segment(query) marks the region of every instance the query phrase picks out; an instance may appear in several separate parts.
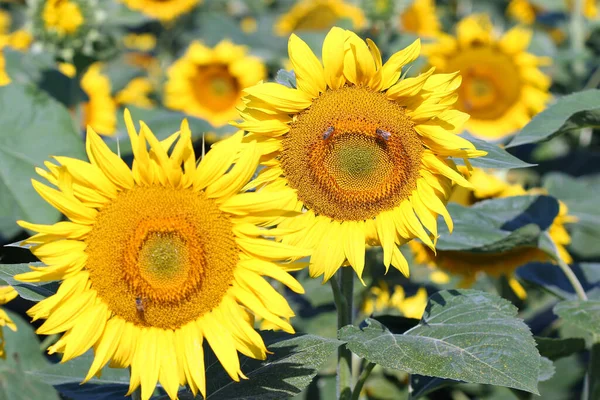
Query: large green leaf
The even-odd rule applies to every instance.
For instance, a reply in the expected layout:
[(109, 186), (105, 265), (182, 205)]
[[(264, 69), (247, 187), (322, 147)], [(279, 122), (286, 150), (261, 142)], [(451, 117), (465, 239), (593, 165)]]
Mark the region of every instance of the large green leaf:
[(543, 247), (542, 234), (551, 224), (558, 211), (558, 203), (554, 198), (547, 196), (514, 196), (505, 198), (482, 201), (471, 207), (466, 207), (452, 203), (447, 206), (454, 223), (454, 229), (451, 234), (446, 225), (440, 220), (437, 249), (447, 251), (466, 251), (482, 253), (498, 253), (525, 246), (532, 247)]
[(331, 357), (342, 342), (335, 339), (325, 338), (312, 335), (299, 335), (291, 337), (288, 335), (267, 333), (264, 338), (268, 348), (272, 352), (265, 361), (259, 361), (240, 356), (241, 360), (242, 370), (249, 379), (236, 383), (224, 372), (218, 360), (211, 356), (206, 364), (207, 394), (207, 399), (243, 399), (247, 400), (256, 399), (264, 400), (286, 398), (299, 393), (310, 383), (324, 363)]
[(558, 303), (554, 308), (554, 313), (569, 323), (573, 324), (593, 334), (600, 334), (600, 300), (590, 300), (586, 301), (580, 300), (569, 300)]
[(31, 179), (36, 177), (34, 168), (41, 165), (53, 155), (71, 156), (79, 158), (84, 156), (83, 144), (74, 127), (73, 122), (66, 108), (45, 93), (31, 86), (15, 83), (0, 88), (0, 150), (0, 233), (10, 237), (21, 229), (15, 224), (16, 220), (22, 219), (42, 223), (54, 223), (59, 219), (59, 213), (36, 193), (31, 184)]
[[(29, 372), (39, 380), (52, 385), (59, 385), (82, 382), (86, 375), (93, 361), (93, 352), (90, 350), (82, 355), (65, 363), (52, 364), (42, 368)], [(101, 377), (94, 377), (89, 382), (93, 384), (112, 384), (129, 385), (129, 373), (127, 369), (118, 369), (106, 367), (103, 368)], [(127, 391), (126, 389), (122, 392), (123, 396)]]
[[(508, 169), (530, 167), (534, 165), (527, 163), (512, 155), (498, 145), (490, 142), (473, 137), (467, 133), (463, 133), (462, 136), (472, 142), (478, 150), (488, 151), (486, 156), (470, 159), (469, 160), (472, 165), (476, 167), (483, 168)], [(462, 165), (464, 161), (457, 159), (456, 162)]]
[(534, 117), (512, 140), (506, 147), (513, 147), (525, 144), (538, 142), (549, 139), (556, 135), (585, 127), (600, 127), (600, 90), (596, 89), (592, 89), (575, 93), (559, 98), (556, 102)]
[(50, 365), (40, 350), (39, 343), (29, 324), (22, 320), (20, 316), (9, 312), (11, 318), (17, 326), (17, 332), (4, 328), (6, 360), (0, 360), (0, 399), (23, 400), (37, 399), (58, 400), (59, 396), (51, 385), (39, 380), (35, 372)]
[(359, 356), (384, 367), (403, 370), (410, 373), (469, 382), (505, 386), (536, 393), (541, 360), (531, 333), (526, 325), (516, 317), (517, 309), (507, 301), (491, 294), (472, 290), (440, 291), (431, 297), (419, 325), (403, 334), (394, 334), (376, 320), (367, 319), (362, 327), (348, 326), (340, 329), (340, 339), (346, 341), (349, 349)]
[(14, 277), (15, 275), (31, 271), (30, 266), (41, 266), (45, 264), (37, 262), (32, 263), (10, 264), (0, 264), (0, 278), (6, 283), (11, 285), (18, 292), (20, 297), (35, 302), (40, 301), (56, 293), (59, 284), (55, 282), (47, 283), (28, 283), (17, 281)]

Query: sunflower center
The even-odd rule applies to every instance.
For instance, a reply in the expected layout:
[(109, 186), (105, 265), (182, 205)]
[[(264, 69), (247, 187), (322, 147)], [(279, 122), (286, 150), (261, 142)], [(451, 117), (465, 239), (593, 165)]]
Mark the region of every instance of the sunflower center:
[(199, 192), (160, 187), (137, 187), (119, 194), (111, 203), (100, 210), (94, 227), (87, 241), (87, 264), (93, 289), (97, 291), (100, 298), (108, 304), (111, 311), (123, 318), (138, 325), (174, 329), (201, 316), (218, 305), (230, 286), (239, 255), (232, 230), (232, 225), (227, 216), (220, 211), (215, 203)]
[(461, 53), (449, 61), (447, 69), (462, 71), (463, 82), (459, 91), (459, 100), (456, 107), (470, 114), (473, 119), (496, 119), (502, 116), (518, 102), (521, 94), (522, 84), (519, 77), (519, 71), (511, 58), (495, 49), (488, 47), (477, 47)]
[(196, 73), (192, 79), (192, 84), (194, 88), (194, 94), (198, 102), (208, 109), (214, 112), (219, 112), (228, 110), (235, 105), (239, 97), (240, 87), (237, 78), (233, 76), (225, 65), (210, 65), (208, 66), (202, 66), (198, 67)]
[(423, 146), (403, 108), (398, 104), (387, 99), (385, 94), (361, 87), (348, 86), (335, 90), (330, 90), (318, 97), (308, 109), (299, 113), (282, 142), (281, 164), (290, 186), (297, 190), (298, 196), (306, 207), (335, 220), (363, 220), (373, 218), (382, 211), (394, 208), (415, 190), (418, 177)]

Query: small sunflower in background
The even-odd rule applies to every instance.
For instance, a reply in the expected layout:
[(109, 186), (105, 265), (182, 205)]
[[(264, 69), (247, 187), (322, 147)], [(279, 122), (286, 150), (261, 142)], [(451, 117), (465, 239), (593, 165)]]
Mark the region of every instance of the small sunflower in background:
[(284, 36), (294, 32), (327, 30), (331, 28), (338, 22), (343, 19), (351, 20), (352, 29), (359, 30), (364, 28), (367, 22), (364, 14), (361, 8), (342, 0), (300, 0), (286, 13), (279, 18), (275, 25), (274, 30), (277, 35)]
[[(535, 22), (537, 15), (541, 14), (546, 11), (543, 6), (535, 2), (528, 0), (511, 0), (507, 7), (507, 13), (511, 16), (519, 21), (527, 24), (531, 24)], [(597, 0), (583, 0), (583, 7), (582, 12), (585, 17), (589, 19), (594, 19), (598, 17), (600, 9)], [(574, 6), (574, 0), (564, 0), (564, 4), (568, 10), (572, 11)]]
[(186, 113), (206, 120), (216, 127), (223, 126), (238, 117), (237, 107), (241, 106), (242, 90), (266, 78), (266, 68), (263, 62), (257, 57), (249, 55), (247, 47), (234, 44), (227, 40), (223, 40), (212, 49), (198, 42), (193, 42), (182, 57), (175, 62), (167, 71), (167, 80), (164, 90), (164, 102), (166, 107)]
[(276, 230), (266, 230), (254, 225), (252, 205), (256, 203), (256, 193), (239, 193), (254, 173), (260, 156), (255, 143), (242, 145), (242, 131), (217, 144), (200, 160), (196, 160), (188, 124), (183, 120), (180, 130), (161, 142), (142, 121), (138, 132), (127, 110), (125, 120), (134, 155), (132, 168), (110, 150), (92, 128), (88, 129), (86, 147), (89, 162), (66, 157), (54, 157), (57, 164), (46, 162), (46, 169), (36, 170), (52, 187), (33, 180), (35, 190), (69, 219), (52, 225), (41, 225), (20, 221), (20, 226), (38, 233), (25, 241), (44, 265), (15, 277), (24, 282), (62, 281), (58, 291), (31, 308), (27, 313), (35, 320), (46, 319), (36, 332), (40, 334), (63, 334), (47, 351), (62, 354), (62, 362), (66, 362), (94, 348), (95, 357), (84, 381), (89, 380), (107, 364), (117, 368), (131, 368), (130, 393), (141, 385), (141, 399), (149, 400), (158, 381), (172, 400), (176, 398), (179, 386), (187, 383), (194, 394), (199, 392), (206, 398), (206, 386), (203, 345), (206, 340), (231, 378), (236, 381), (244, 378), (237, 352), (256, 359), (265, 359), (267, 351), (261, 337), (252, 327), (251, 312), (289, 333), (295, 332), (288, 321), (294, 314), (284, 297), (275, 291), (263, 276), (277, 280), (298, 293), (304, 292), (301, 286), (277, 261), (297, 259), (306, 255), (306, 251), (261, 237), (279, 235)]
[[(460, 287), (471, 287), (481, 273), (497, 278), (506, 277), (511, 288), (519, 298), (524, 299), (527, 295), (525, 290), (514, 276), (515, 270), (519, 267), (531, 262), (552, 262), (553, 258), (540, 249), (529, 247), (516, 248), (507, 252), (494, 254), (439, 250), (435, 253), (421, 243), (414, 241), (409, 244), (414, 254), (417, 263), (439, 268), (441, 271), (461, 277)], [(450, 200), (466, 206), (471, 205), (481, 200), (543, 193), (540, 189), (525, 190), (520, 184), (510, 184), (493, 174), (480, 169), (474, 169), (469, 179), (474, 188), (467, 196), (462, 188), (458, 188), (458, 192), (454, 192)], [(565, 228), (565, 224), (576, 222), (576, 218), (568, 214), (568, 208), (564, 203), (559, 201), (559, 212), (548, 229), (548, 233), (555, 244), (559, 255), (567, 263), (572, 263), (572, 258), (566, 248), (571, 242), (570, 236)]]
[(111, 84), (110, 80), (106, 75), (102, 73), (102, 63), (93, 63), (82, 76), (80, 84), (82, 89), (89, 99), (83, 105), (83, 127), (90, 126), (98, 133), (104, 135), (114, 135), (116, 131), (117, 116), (116, 118), (117, 105), (111, 94)]
[(513, 28), (500, 37), (495, 34), (489, 17), (482, 15), (466, 17), (457, 25), (456, 36), (442, 35), (437, 43), (426, 46), (425, 51), (431, 66), (435, 67), (437, 72), (448, 72), (460, 70), (463, 80), (456, 108), (472, 116), (466, 124), (467, 130), (478, 137), (489, 140), (501, 140), (526, 125), (534, 115), (543, 110), (550, 98), (549, 89), (551, 81), (549, 77), (540, 71), (539, 67), (551, 63), (548, 57), (539, 57), (526, 52), (532, 37), (532, 31), (519, 27)]
[(420, 319), (426, 307), (428, 297), (426, 288), (419, 288), (415, 295), (410, 297), (406, 297), (404, 288), (399, 285), (395, 285), (392, 294), (386, 281), (380, 281), (378, 285), (371, 287), (362, 303), (361, 310), (365, 315), (370, 315), (377, 313), (385, 312), (389, 310), (398, 310), (404, 317), (411, 318)]
[(97, 13), (95, 1), (91, 0), (33, 0), (31, 6), (33, 34), (35, 40), (47, 46), (63, 51), (62, 57), (68, 60), (72, 58), (75, 51), (86, 46), (90, 46), (90, 40), (88, 36), (92, 31), (96, 32), (95, 28), (99, 21), (100, 13)]
[(29, 32), (23, 28), (13, 30), (13, 20), (10, 13), (4, 10), (0, 9), (0, 52), (4, 47), (9, 47), (15, 50), (22, 51), (29, 49), (33, 40), (33, 38)]
[(119, 0), (129, 8), (144, 14), (148, 16), (159, 20), (164, 23), (172, 22), (180, 16), (191, 11), (203, 1), (201, 0)]
[[(4, 310), (0, 308), (0, 358), (6, 358), (5, 349), (4, 335), (3, 331), (4, 327), (7, 327), (14, 331), (18, 330), (17, 329), (16, 325)], [(17, 291), (13, 287), (9, 286), (0, 286), (0, 305), (6, 304), (18, 296)]]
[(80, 6), (76, 1), (68, 0), (47, 0), (42, 10), (42, 18), (45, 24), (46, 31), (55, 33), (61, 37), (75, 34), (85, 22)]
[(436, 12), (435, 0), (414, 0), (411, 4), (402, 11), (399, 17), (400, 27), (401, 31), (415, 34), (416, 35), (429, 38), (438, 35), (441, 31), (441, 25)]
[(154, 91), (154, 86), (151, 80), (145, 77), (136, 77), (127, 83), (127, 85), (116, 94), (114, 100), (118, 106), (124, 106), (131, 105), (143, 108), (152, 108), (157, 104), (149, 97)]
[(342, 265), (351, 265), (360, 279), (364, 268), (366, 244), (382, 245), (385, 269), (392, 265), (408, 276), (408, 265), (398, 247), (417, 236), (434, 249), (432, 238), (437, 236), (437, 215), (442, 214), (451, 230), (452, 221), (445, 207), (453, 182), (468, 187), (472, 186), (456, 169), (449, 156), (464, 158), (481, 156), (487, 153), (475, 149), (473, 144), (457, 135), (469, 115), (453, 109), (461, 79), (458, 73), (434, 75), (432, 70), (413, 78), (400, 79), (403, 67), (419, 57), (420, 41), (396, 53), (384, 65), (378, 47), (371, 40), (363, 41), (355, 33), (335, 27), (327, 35), (323, 44), (323, 65), (304, 42), (294, 34), (289, 39), (289, 57), (296, 75), (298, 88), (290, 88), (278, 83), (262, 83), (245, 90), (243, 120), (237, 126), (249, 132), (246, 139), (258, 142), (264, 166), (255, 183), (263, 199), (289, 204), (302, 214), (288, 218), (275, 218), (270, 222), (295, 232), (282, 236), (282, 242), (313, 249), (309, 270), (311, 277), (323, 276), (326, 282)]

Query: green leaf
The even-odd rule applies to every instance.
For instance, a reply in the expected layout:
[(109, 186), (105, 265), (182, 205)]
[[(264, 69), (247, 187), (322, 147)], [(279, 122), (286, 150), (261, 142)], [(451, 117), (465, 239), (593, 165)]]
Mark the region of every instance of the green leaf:
[[(36, 379), (52, 385), (60, 385), (74, 383), (81, 383), (85, 377), (93, 361), (94, 355), (92, 350), (89, 351), (80, 356), (65, 363), (52, 364), (44, 368), (38, 369), (30, 373), (37, 378)], [(89, 383), (104, 384), (112, 384), (129, 385), (129, 373), (127, 369), (106, 367), (102, 369), (102, 374), (100, 378), (96, 377), (90, 379)], [(126, 389), (122, 394), (124, 395), (127, 391)]]
[(541, 360), (531, 333), (526, 325), (516, 317), (517, 309), (507, 301), (491, 294), (472, 290), (453, 290), (439, 292), (431, 296), (420, 324), (404, 334), (394, 334), (376, 320), (367, 319), (361, 328), (349, 325), (340, 330), (340, 339), (346, 341), (349, 349), (359, 356), (384, 367), (402, 370), (409, 373), (470, 382), (510, 387), (537, 394), (537, 384)]
[[(133, 106), (128, 106), (129, 111), (136, 126), (139, 129), (138, 123), (140, 120), (145, 122), (159, 140), (164, 139), (178, 131), (183, 120), (187, 118), (192, 134), (192, 139), (196, 140), (201, 138), (203, 134), (214, 132), (219, 137), (237, 130), (232, 126), (228, 125), (218, 128), (213, 127), (211, 124), (204, 120), (189, 116), (178, 112), (160, 108), (146, 109)], [(123, 113), (119, 112), (117, 127), (117, 134), (107, 138), (107, 144), (115, 153), (119, 152), (123, 156), (128, 155), (132, 153), (131, 146), (127, 133), (124, 121)]]
[(562, 318), (567, 322), (594, 334), (600, 334), (600, 300), (589, 300), (585, 301), (579, 300), (570, 300), (560, 302), (555, 306), (553, 310), (555, 314)]
[(38, 302), (56, 293), (59, 285), (55, 282), (49, 283), (28, 283), (17, 281), (14, 277), (15, 275), (31, 271), (30, 266), (43, 266), (43, 263), (35, 262), (33, 263), (11, 264), (0, 264), (0, 278), (15, 289), (19, 294), (19, 296), (27, 300)]
[(571, 355), (585, 350), (585, 340), (578, 338), (555, 338), (535, 337), (535, 338), (540, 355), (553, 361), (562, 358), (567, 357)]
[(543, 233), (551, 224), (558, 211), (558, 203), (554, 198), (547, 196), (531, 196), (518, 196), (482, 201), (470, 207), (466, 207), (452, 203), (448, 204), (447, 208), (454, 221), (454, 229), (451, 234), (446, 225), (441, 220), (439, 226), (439, 236), (436, 249), (447, 251), (466, 251), (482, 253), (497, 253), (507, 251), (519, 247), (541, 247)]
[[(577, 299), (577, 295), (562, 270), (554, 264), (549, 263), (533, 262), (526, 265), (520, 268), (516, 271), (519, 278), (529, 282), (542, 288), (562, 299), (568, 300)], [(594, 263), (576, 263), (569, 266), (582, 284), (585, 291), (589, 293), (595, 288), (600, 288), (600, 264)]]
[(37, 176), (33, 168), (40, 166), (53, 155), (67, 156), (81, 158), (85, 156), (83, 144), (74, 127), (73, 122), (67, 109), (47, 94), (31, 86), (15, 83), (0, 88), (0, 125), (2, 129), (0, 133), (0, 233), (10, 237), (21, 229), (14, 223), (20, 219), (50, 224), (56, 222), (60, 216), (59, 212), (46, 202), (36, 193), (31, 184), (31, 179)]
[(588, 369), (588, 376), (591, 377), (588, 388), (587, 393), (587, 399), (600, 399), (600, 379), (597, 378), (600, 376), (600, 343), (593, 343), (590, 352), (590, 357)]
[[(527, 163), (512, 155), (496, 144), (479, 139), (467, 133), (464, 133), (459, 136), (461, 136), (473, 143), (478, 150), (483, 150), (489, 152), (486, 156), (469, 159), (469, 162), (475, 167), (484, 168), (507, 169), (532, 167), (534, 164)], [(455, 162), (460, 165), (464, 165), (464, 162), (460, 159), (455, 159)]]
[(38, 399), (59, 400), (59, 396), (51, 385), (37, 379), (35, 372), (49, 365), (49, 363), (40, 351), (39, 343), (29, 324), (21, 319), (19, 315), (8, 312), (9, 316), (15, 323), (18, 331), (14, 332), (6, 327), (3, 327), (5, 343), (6, 359), (0, 361), (0, 399), (23, 400)]
[[(13, 332), (5, 327), (4, 330), (6, 346), (7, 362), (0, 361), (0, 372), (4, 366), (12, 368), (18, 363), (23, 376), (31, 381), (48, 388), (49, 393), (55, 393), (51, 386), (72, 383), (80, 383), (84, 378), (93, 360), (93, 351), (91, 350), (80, 356), (63, 364), (51, 364), (42, 353), (39, 342), (31, 324), (26, 323), (17, 314), (8, 313), (17, 326), (17, 331)], [(114, 369), (106, 367), (102, 371), (102, 378), (93, 378), (88, 382), (100, 384), (114, 384), (129, 385), (129, 372), (125, 369)], [(34, 396), (26, 399), (54, 399), (59, 397), (42, 397)], [(121, 393), (126, 393), (126, 390)]]
[(267, 334), (264, 339), (268, 349), (272, 352), (265, 361), (259, 361), (240, 356), (241, 360), (242, 370), (249, 379), (236, 383), (223, 371), (219, 361), (215, 360), (211, 363), (207, 362), (207, 399), (243, 399), (247, 400), (256, 399), (264, 400), (286, 398), (299, 393), (312, 381), (319, 369), (333, 354), (342, 342), (335, 339), (325, 338), (312, 335), (299, 335), (293, 336), (278, 334)]
[(555, 373), (555, 368), (551, 360), (547, 358), (542, 356), (540, 359), (540, 370), (538, 378), (538, 381), (546, 381), (550, 379)]
[(584, 91), (578, 92), (560, 98), (553, 104), (535, 116), (512, 140), (506, 147), (511, 147), (548, 140), (554, 136), (585, 127), (600, 127), (600, 90), (596, 89), (592, 89)]

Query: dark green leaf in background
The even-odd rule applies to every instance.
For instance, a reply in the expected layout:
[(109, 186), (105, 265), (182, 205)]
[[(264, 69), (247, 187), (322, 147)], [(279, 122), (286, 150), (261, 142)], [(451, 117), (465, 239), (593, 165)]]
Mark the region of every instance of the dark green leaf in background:
[(8, 400), (29, 400), (33, 399), (58, 400), (59, 396), (51, 385), (39, 379), (36, 372), (49, 366), (50, 364), (41, 352), (39, 342), (30, 325), (15, 314), (9, 312), (9, 316), (15, 323), (18, 331), (14, 332), (6, 327), (3, 328), (5, 342), (6, 360), (0, 360), (0, 398)]
[(72, 118), (66, 108), (48, 95), (32, 86), (15, 83), (0, 88), (0, 150), (0, 234), (9, 237), (17, 233), (21, 229), (14, 223), (20, 219), (42, 223), (55, 223), (60, 216), (59, 212), (46, 202), (36, 193), (31, 184), (31, 178), (38, 177), (33, 168), (40, 166), (53, 155), (67, 156), (80, 158), (84, 157), (84, 146), (74, 127)]
[[(469, 159), (469, 161), (474, 167), (483, 168), (510, 169), (531, 167), (535, 165), (527, 163), (512, 155), (498, 145), (484, 140), (479, 139), (467, 133), (464, 133), (460, 135), (473, 143), (478, 150), (483, 150), (489, 152), (486, 156)], [(460, 159), (456, 159), (455, 162), (461, 166), (465, 163)]]
[(429, 299), (427, 307), (419, 325), (401, 335), (391, 333), (387, 328), (375, 320), (367, 319), (362, 327), (348, 326), (340, 329), (340, 339), (346, 341), (349, 349), (359, 356), (388, 368), (399, 369), (410, 373), (476, 383), (482, 383), (509, 387), (536, 393), (541, 360), (529, 328), (520, 320), (516, 318), (517, 309), (507, 301), (491, 294), (473, 290), (452, 290), (438, 292)]
[(580, 338), (557, 338), (535, 337), (535, 339), (540, 355), (551, 360), (556, 360), (585, 350), (585, 341)]
[(264, 337), (268, 350), (272, 352), (265, 361), (253, 360), (240, 355), (241, 369), (249, 379), (236, 383), (224, 372), (218, 360), (206, 361), (207, 399), (237, 399), (252, 400), (281, 399), (300, 393), (313, 379), (322, 365), (332, 356), (342, 342), (335, 339), (318, 337), (314, 335), (298, 335), (294, 336), (265, 332)]
[(596, 89), (592, 89), (574, 93), (560, 98), (554, 103), (538, 114), (519, 132), (506, 147), (513, 147), (529, 143), (534, 143), (549, 139), (557, 135), (576, 129), (587, 127), (600, 127), (600, 90)]
[(600, 334), (600, 300), (590, 300), (586, 301), (578, 300), (569, 300), (558, 303), (554, 308), (554, 313), (565, 320), (567, 322), (575, 325), (593, 334)]
[(0, 264), (0, 278), (6, 283), (10, 285), (18, 292), (20, 297), (35, 302), (40, 301), (56, 293), (59, 286), (57, 282), (28, 283), (17, 281), (14, 277), (15, 275), (32, 271), (28, 266), (43, 266), (44, 264), (37, 262), (33, 263), (11, 264)]
[(510, 250), (514, 248), (526, 246), (531, 247), (540, 247), (542, 234), (551, 224), (558, 212), (558, 203), (554, 198), (547, 196), (516, 196), (482, 201), (470, 207), (466, 207), (453, 203), (448, 204), (447, 208), (454, 222), (454, 229), (451, 234), (444, 222), (440, 218), (439, 229), (439, 236), (436, 249), (446, 251), (467, 251), (483, 253), (496, 253)]

